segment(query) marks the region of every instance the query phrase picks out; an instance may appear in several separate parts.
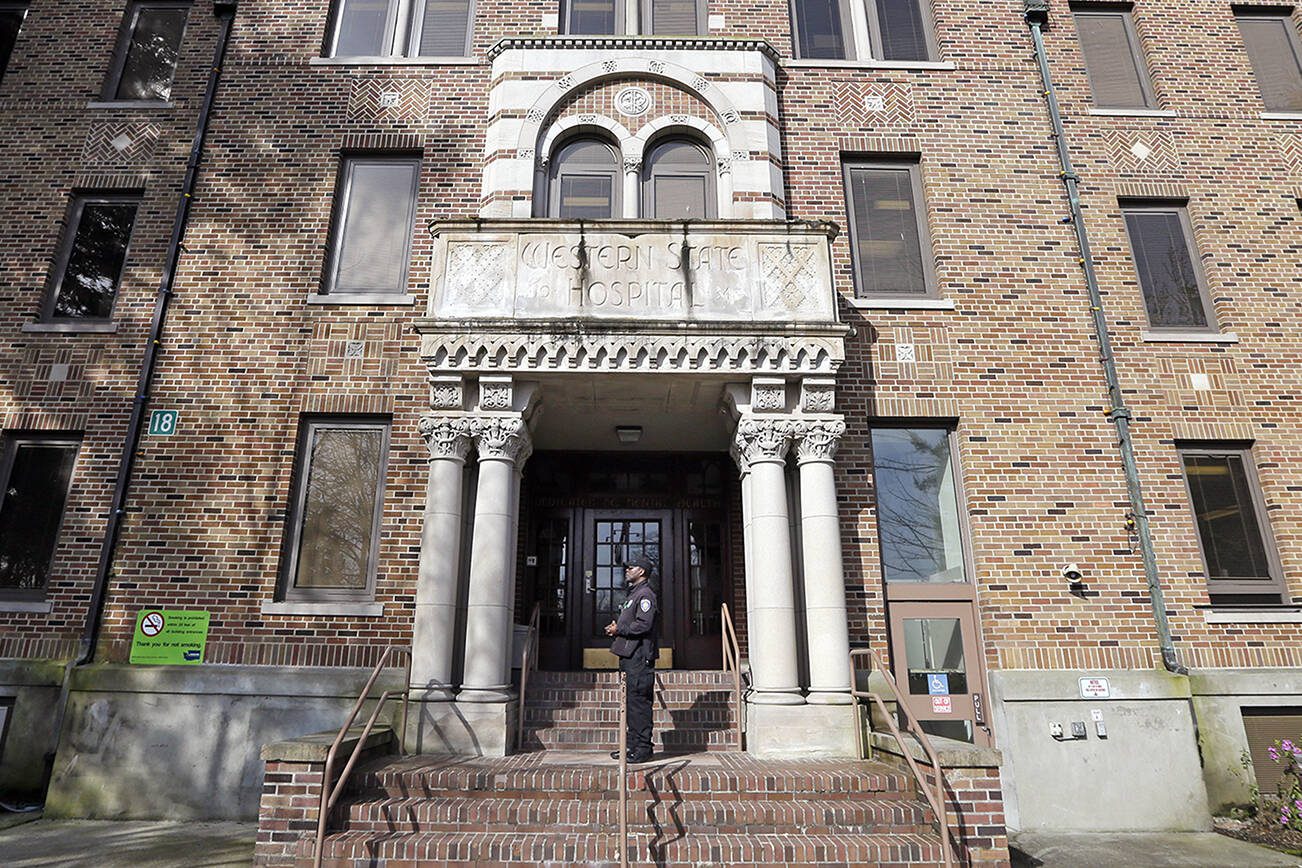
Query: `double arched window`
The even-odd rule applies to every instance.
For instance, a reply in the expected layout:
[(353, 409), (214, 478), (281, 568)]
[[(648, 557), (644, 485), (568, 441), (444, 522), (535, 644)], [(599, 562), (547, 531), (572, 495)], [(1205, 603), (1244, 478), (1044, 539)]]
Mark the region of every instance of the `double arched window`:
[(711, 219), (717, 216), (717, 185), (713, 158), (710, 149), (691, 138), (676, 136), (660, 138), (646, 151), (639, 184), (628, 190), (629, 195), (639, 195), (638, 207), (625, 209), (623, 200), (625, 191), (620, 153), (612, 143), (595, 135), (570, 138), (556, 148), (546, 180), (545, 215), (564, 219), (611, 219), (635, 215), (647, 219)]

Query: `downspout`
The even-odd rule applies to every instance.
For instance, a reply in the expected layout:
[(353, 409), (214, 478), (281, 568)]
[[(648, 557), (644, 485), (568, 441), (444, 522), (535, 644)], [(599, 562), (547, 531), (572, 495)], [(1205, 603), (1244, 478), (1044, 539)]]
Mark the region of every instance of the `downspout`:
[(161, 351), (163, 334), (201, 162), (203, 148), (236, 12), (237, 0), (214, 0), (213, 11), (221, 25), (194, 135), (176, 211), (161, 282), (157, 291), (151, 328), (141, 364), (129, 424), (121, 452), (109, 515), (77, 656), (65, 666), (52, 734), (52, 743), (45, 757), (44, 789), (47, 793), (52, 777), (53, 765), (66, 715), (73, 670), (92, 661), (99, 634), (109, 579), (125, 512), (130, 482), (158, 359)]
[(1143, 493), (1130, 430), (1131, 414), (1124, 399), (1113, 356), (1107, 321), (1099, 288), (1080, 202), (1077, 176), (1072, 165), (1060, 112), (1044, 46), (1042, 30), (1048, 23), (1049, 0), (1024, 0), (1024, 17), (1030, 29), (1051, 121), (1061, 170), (1060, 175), (1065, 186), (1071, 215), (1068, 221), (1074, 226), (1089, 297), (1094, 329), (1107, 386), (1110, 405), (1107, 415), (1116, 428), (1131, 509), (1131, 516), (1138, 538), (1163, 664), (1172, 673), (1187, 675), (1189, 670), (1180, 662), (1173, 644)]

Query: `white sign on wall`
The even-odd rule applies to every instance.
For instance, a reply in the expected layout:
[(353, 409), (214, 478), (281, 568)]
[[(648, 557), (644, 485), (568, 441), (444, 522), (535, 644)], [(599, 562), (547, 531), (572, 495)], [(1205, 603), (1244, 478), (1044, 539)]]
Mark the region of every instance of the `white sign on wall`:
[(1079, 682), (1079, 690), (1081, 698), (1094, 699), (1103, 699), (1110, 698), (1110, 687), (1107, 677), (1080, 677)]

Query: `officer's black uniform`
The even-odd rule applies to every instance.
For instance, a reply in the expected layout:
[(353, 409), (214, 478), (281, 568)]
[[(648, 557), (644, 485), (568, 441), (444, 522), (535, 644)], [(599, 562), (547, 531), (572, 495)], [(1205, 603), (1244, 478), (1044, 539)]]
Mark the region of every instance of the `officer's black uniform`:
[(620, 668), (626, 674), (628, 685), (627, 714), (627, 747), (630, 760), (640, 762), (650, 758), (652, 751), (652, 710), (655, 662), (658, 655), (659, 619), (658, 600), (649, 580), (654, 567), (648, 560), (640, 559), (630, 562), (628, 566), (641, 566), (648, 577), (632, 588), (617, 620), (612, 650), (620, 659)]

